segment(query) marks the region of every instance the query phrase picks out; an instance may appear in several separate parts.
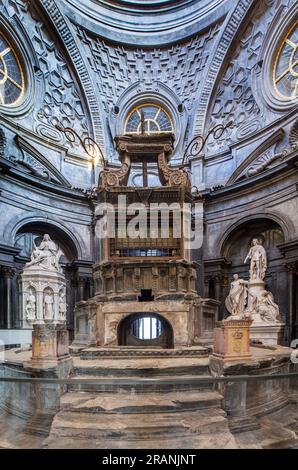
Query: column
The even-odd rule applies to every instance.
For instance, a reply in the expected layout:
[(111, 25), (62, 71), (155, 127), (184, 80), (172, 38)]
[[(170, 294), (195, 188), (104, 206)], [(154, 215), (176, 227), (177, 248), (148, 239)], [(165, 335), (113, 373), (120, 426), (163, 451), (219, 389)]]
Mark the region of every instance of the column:
[(289, 344), (293, 338), (295, 340), (296, 333), (295, 329), (296, 329), (295, 325), (296, 319), (296, 304), (295, 280), (297, 269), (297, 267), (295, 262), (291, 263), (287, 263), (286, 266), (288, 273), (288, 314), (286, 328), (286, 338)]
[(205, 276), (204, 279), (204, 298), (210, 298), (209, 295), (209, 290), (210, 292), (209, 286), (210, 280), (210, 276)]
[(215, 300), (221, 301), (221, 275), (217, 275), (213, 277), (215, 290)]
[(77, 300), (81, 301), (84, 300), (85, 294), (85, 285), (86, 279), (84, 278), (80, 278), (79, 276), (78, 281), (78, 295), (79, 299)]
[(4, 322), (5, 328), (9, 329), (13, 327), (13, 321), (12, 298), (12, 279), (15, 274), (16, 270), (9, 266), (3, 266), (2, 269), (3, 282), (4, 312)]

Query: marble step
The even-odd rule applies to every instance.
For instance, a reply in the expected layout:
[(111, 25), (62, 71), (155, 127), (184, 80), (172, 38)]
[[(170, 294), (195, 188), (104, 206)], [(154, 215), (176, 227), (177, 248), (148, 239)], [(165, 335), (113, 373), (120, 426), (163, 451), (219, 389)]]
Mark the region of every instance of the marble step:
[(128, 359), (163, 358), (190, 358), (208, 357), (212, 350), (209, 346), (204, 347), (202, 346), (182, 347), (173, 349), (163, 349), (158, 347), (154, 348), (145, 348), (118, 346), (114, 348), (102, 348), (98, 347), (80, 348), (73, 346), (71, 348), (71, 352), (74, 356), (78, 355), (81, 359), (118, 358)]
[(73, 392), (69, 392), (61, 397), (61, 410), (74, 412), (95, 413), (158, 413), (215, 408), (221, 406), (222, 397), (218, 392), (212, 391), (207, 392), (187, 393), (175, 392), (163, 394), (153, 394), (103, 393)]
[(212, 382), (201, 383), (197, 381), (201, 378), (205, 379), (209, 377), (209, 375), (196, 376), (188, 376), (188, 375), (176, 377), (172, 375), (159, 377), (137, 377), (133, 376), (121, 377), (117, 376), (101, 377), (97, 375), (79, 375), (72, 378), (72, 384), (68, 385), (68, 391), (102, 392), (119, 393), (117, 392), (144, 393), (167, 393), (175, 391), (183, 392), (187, 393), (197, 391), (213, 390), (214, 387)]
[(136, 359), (125, 360), (123, 359), (102, 359), (84, 360), (75, 358), (74, 363), (74, 375), (96, 375), (100, 377), (111, 376), (126, 377), (124, 376), (148, 377), (192, 375), (209, 375), (209, 358), (179, 358), (175, 359), (171, 358), (163, 359), (158, 358)]
[(165, 436), (161, 439), (148, 438), (144, 439), (128, 439), (123, 438), (119, 439), (86, 438), (81, 437), (75, 439), (67, 437), (56, 437), (51, 435), (43, 444), (43, 448), (56, 449), (143, 449), (160, 449), (164, 450), (177, 449), (237, 449), (238, 447), (234, 437), (227, 428), (221, 431), (210, 434), (195, 434), (183, 436)]
[(81, 413), (62, 410), (55, 417), (52, 424), (50, 435), (50, 439), (73, 438), (74, 440), (79, 439), (90, 439), (125, 440), (157, 439), (173, 437), (179, 437), (192, 436), (196, 434), (202, 435), (206, 435), (223, 432), (229, 433), (227, 420), (223, 409), (211, 409), (192, 411), (168, 413), (150, 413), (146, 414), (132, 413), (128, 414), (124, 413), (105, 413), (101, 414), (81, 412)]

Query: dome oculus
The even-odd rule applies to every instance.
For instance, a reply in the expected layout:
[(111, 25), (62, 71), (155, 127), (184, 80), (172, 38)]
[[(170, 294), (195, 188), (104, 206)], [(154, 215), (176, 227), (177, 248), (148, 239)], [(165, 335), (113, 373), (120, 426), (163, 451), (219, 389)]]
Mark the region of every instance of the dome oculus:
[(274, 69), (274, 85), (277, 92), (283, 99), (292, 100), (298, 98), (298, 22), (291, 28), (291, 29), (287, 36), (284, 40), (278, 54)]
[(10, 44), (0, 33), (0, 105), (8, 107), (15, 106), (22, 100), (25, 90), (24, 74), (19, 60), (15, 52)]

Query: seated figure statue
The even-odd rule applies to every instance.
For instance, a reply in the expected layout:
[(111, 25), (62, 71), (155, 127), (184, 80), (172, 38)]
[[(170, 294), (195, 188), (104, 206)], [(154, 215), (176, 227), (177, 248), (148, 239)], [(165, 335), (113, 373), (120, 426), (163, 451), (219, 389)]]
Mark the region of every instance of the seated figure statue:
[(256, 299), (256, 310), (264, 321), (272, 323), (280, 321), (280, 314), (278, 305), (274, 302), (274, 298), (272, 293), (264, 289)]
[(34, 247), (32, 254), (30, 262), (26, 264), (26, 267), (34, 266), (38, 266), (44, 269), (55, 270), (60, 271), (59, 264), (59, 260), (62, 253), (55, 243), (53, 242), (48, 234), (45, 234), (41, 243), (38, 248), (33, 241)]

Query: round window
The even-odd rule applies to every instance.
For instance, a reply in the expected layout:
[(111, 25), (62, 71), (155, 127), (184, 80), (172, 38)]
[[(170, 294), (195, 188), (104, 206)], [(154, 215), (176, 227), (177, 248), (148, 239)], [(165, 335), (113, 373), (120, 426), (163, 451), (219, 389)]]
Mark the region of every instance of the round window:
[(15, 106), (19, 104), (24, 96), (25, 86), (24, 74), (19, 60), (12, 46), (0, 32), (0, 105), (8, 107)]
[(283, 41), (276, 58), (276, 62), (274, 68), (274, 85), (277, 92), (282, 99), (292, 100), (298, 98), (298, 21), (293, 27), (292, 27)]
[(172, 121), (168, 113), (158, 105), (150, 104), (145, 104), (147, 105), (142, 105), (135, 108), (130, 112), (126, 120), (125, 127), (125, 133), (130, 134), (149, 135), (162, 133), (167, 132), (172, 132), (173, 128)]

